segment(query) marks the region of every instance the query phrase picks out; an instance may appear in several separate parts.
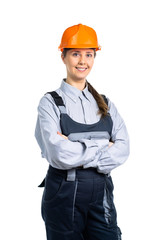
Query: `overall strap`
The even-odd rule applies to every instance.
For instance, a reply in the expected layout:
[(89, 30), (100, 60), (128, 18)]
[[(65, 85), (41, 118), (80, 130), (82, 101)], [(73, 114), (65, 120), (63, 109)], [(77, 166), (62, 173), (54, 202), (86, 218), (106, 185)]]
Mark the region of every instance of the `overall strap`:
[(50, 94), (53, 98), (57, 106), (65, 106), (63, 100), (58, 94), (56, 91), (51, 91), (53, 92), (48, 92), (48, 94)]
[(66, 113), (66, 110), (65, 105), (61, 96), (60, 97), (56, 91), (51, 91), (53, 92), (48, 92), (48, 94), (50, 94), (54, 100), (55, 102), (55, 103), (59, 109), (61, 113)]

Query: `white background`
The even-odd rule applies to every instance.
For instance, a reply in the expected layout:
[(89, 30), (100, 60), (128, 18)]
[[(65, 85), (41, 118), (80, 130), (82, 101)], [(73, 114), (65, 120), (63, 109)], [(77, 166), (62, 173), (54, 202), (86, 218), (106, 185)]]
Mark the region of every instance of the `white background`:
[(48, 165), (46, 159), (41, 159), (40, 150), (34, 138), (34, 130), (36, 122), (38, 104), (41, 97), (47, 92), (58, 88), (62, 80), (66, 75), (64, 66), (60, 58), (60, 54), (57, 50), (63, 32), (67, 27), (80, 23), (93, 27), (96, 31), (102, 50), (97, 53), (94, 67), (88, 79), (99, 92), (105, 94), (114, 102), (125, 121), (129, 132), (131, 143), (131, 153), (127, 163), (113, 171), (112, 175), (115, 186), (115, 202), (118, 214), (118, 221), (123, 233), (123, 240), (143, 240), (160, 239), (159, 223), (160, 205), (159, 185), (160, 181), (159, 173), (160, 151), (159, 141), (160, 129), (160, 121), (159, 106), (160, 102), (158, 81), (160, 80), (160, 12), (159, 1), (138, 0), (86, 1), (68, 1), (16, 0), (12, 1), (2, 0), (0, 4), (0, 108), (1, 115), (0, 120), (1, 149), (0, 172), (1, 195), (0, 200), (0, 239), (7, 240), (13, 239), (20, 240), (45, 240), (45, 230), (40, 211), (42, 189), (36, 188), (45, 175)]

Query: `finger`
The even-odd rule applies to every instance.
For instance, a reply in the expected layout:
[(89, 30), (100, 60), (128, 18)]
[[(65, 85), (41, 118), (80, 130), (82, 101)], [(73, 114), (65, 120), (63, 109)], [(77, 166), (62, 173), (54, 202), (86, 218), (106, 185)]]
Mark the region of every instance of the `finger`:
[(57, 135), (58, 133), (61, 137), (63, 135), (58, 131), (57, 130)]
[(109, 145), (107, 146), (111, 147), (113, 144), (113, 142), (109, 142)]
[(62, 134), (58, 131), (57, 130), (57, 134), (64, 138), (64, 139), (68, 139), (68, 137)]

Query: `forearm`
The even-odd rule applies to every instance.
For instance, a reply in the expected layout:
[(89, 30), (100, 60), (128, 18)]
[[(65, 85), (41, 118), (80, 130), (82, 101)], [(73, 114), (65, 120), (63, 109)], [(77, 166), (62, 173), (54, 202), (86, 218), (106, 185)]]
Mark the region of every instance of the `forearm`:
[(63, 169), (68, 169), (72, 168), (86, 164), (90, 162), (96, 157), (98, 157), (99, 154), (100, 156), (100, 150), (104, 147), (104, 143), (100, 146), (99, 142), (94, 141), (90, 140), (82, 140), (82, 142), (73, 142), (69, 140), (61, 139), (63, 138), (59, 136), (55, 136), (54, 141), (49, 141), (48, 139), (44, 140), (46, 145), (47, 151), (47, 157), (49, 161), (50, 162), (58, 168)]
[(43, 107), (40, 107), (39, 110), (37, 125), (35, 133), (36, 138), (39, 145), (41, 149), (43, 157), (45, 157), (51, 165), (57, 168), (64, 169), (68, 169), (87, 164), (91, 161), (96, 157), (99, 158), (100, 154), (100, 149), (101, 151), (105, 145), (106, 147), (108, 143), (108, 139), (94, 140), (82, 139), (78, 142), (73, 142), (67, 139), (65, 139), (56, 132), (61, 131), (60, 127), (56, 121), (56, 116), (49, 114), (47, 110), (47, 106)]
[(129, 155), (129, 138), (127, 130), (125, 124), (123, 120), (119, 114), (114, 104), (110, 104), (110, 112), (113, 122), (113, 126), (111, 138), (113, 142), (113, 145), (109, 145), (109, 146), (104, 148), (101, 152), (99, 159), (95, 159), (95, 160), (85, 165), (84, 168), (93, 167), (97, 168), (98, 172), (104, 173), (104, 174), (108, 173), (114, 169), (115, 168), (121, 165), (125, 162)]
[(106, 174), (111, 172), (112, 170), (121, 165), (126, 161), (129, 155), (129, 139), (126, 135), (126, 138), (117, 140), (112, 144), (111, 143), (107, 146), (109, 147), (105, 147), (100, 151), (99, 156), (99, 158), (96, 158), (92, 161), (91, 162), (84, 165), (84, 169), (85, 168), (93, 167), (98, 169), (97, 170), (98, 172)]
[(114, 169), (123, 164), (127, 159), (129, 155), (129, 139), (124, 140), (126, 141), (120, 140), (119, 142), (119, 140), (114, 143), (113, 146), (112, 146), (106, 150), (100, 151), (102, 152), (100, 158), (97, 163), (97, 168), (98, 172), (105, 173), (103, 174), (109, 173)]

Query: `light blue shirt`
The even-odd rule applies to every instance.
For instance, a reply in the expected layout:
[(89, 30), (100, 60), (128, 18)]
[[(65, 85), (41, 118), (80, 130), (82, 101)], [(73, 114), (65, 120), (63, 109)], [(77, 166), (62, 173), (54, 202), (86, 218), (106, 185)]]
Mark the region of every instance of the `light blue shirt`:
[[(61, 132), (60, 123), (60, 112), (53, 99), (50, 94), (46, 94), (41, 98), (38, 108), (38, 117), (35, 132), (35, 136), (40, 147), (42, 155), (42, 157), (46, 158), (51, 166), (60, 169), (69, 169), (84, 165), (82, 166), (85, 168), (93, 167), (98, 169), (97, 171), (105, 174), (109, 173), (115, 168), (124, 163), (128, 157), (129, 153), (129, 139), (126, 127), (114, 104), (109, 100), (108, 104), (110, 113), (113, 123), (112, 136), (111, 136), (114, 143), (111, 147), (108, 147), (109, 139), (81, 139), (80, 141), (76, 141), (67, 140), (57, 134), (57, 131)], [(98, 106), (93, 96), (88, 90), (88, 86), (82, 91), (70, 85), (63, 80), (60, 87), (56, 91), (62, 98), (66, 107), (67, 114), (75, 121), (80, 123), (91, 124), (98, 122), (101, 116), (98, 113)]]

